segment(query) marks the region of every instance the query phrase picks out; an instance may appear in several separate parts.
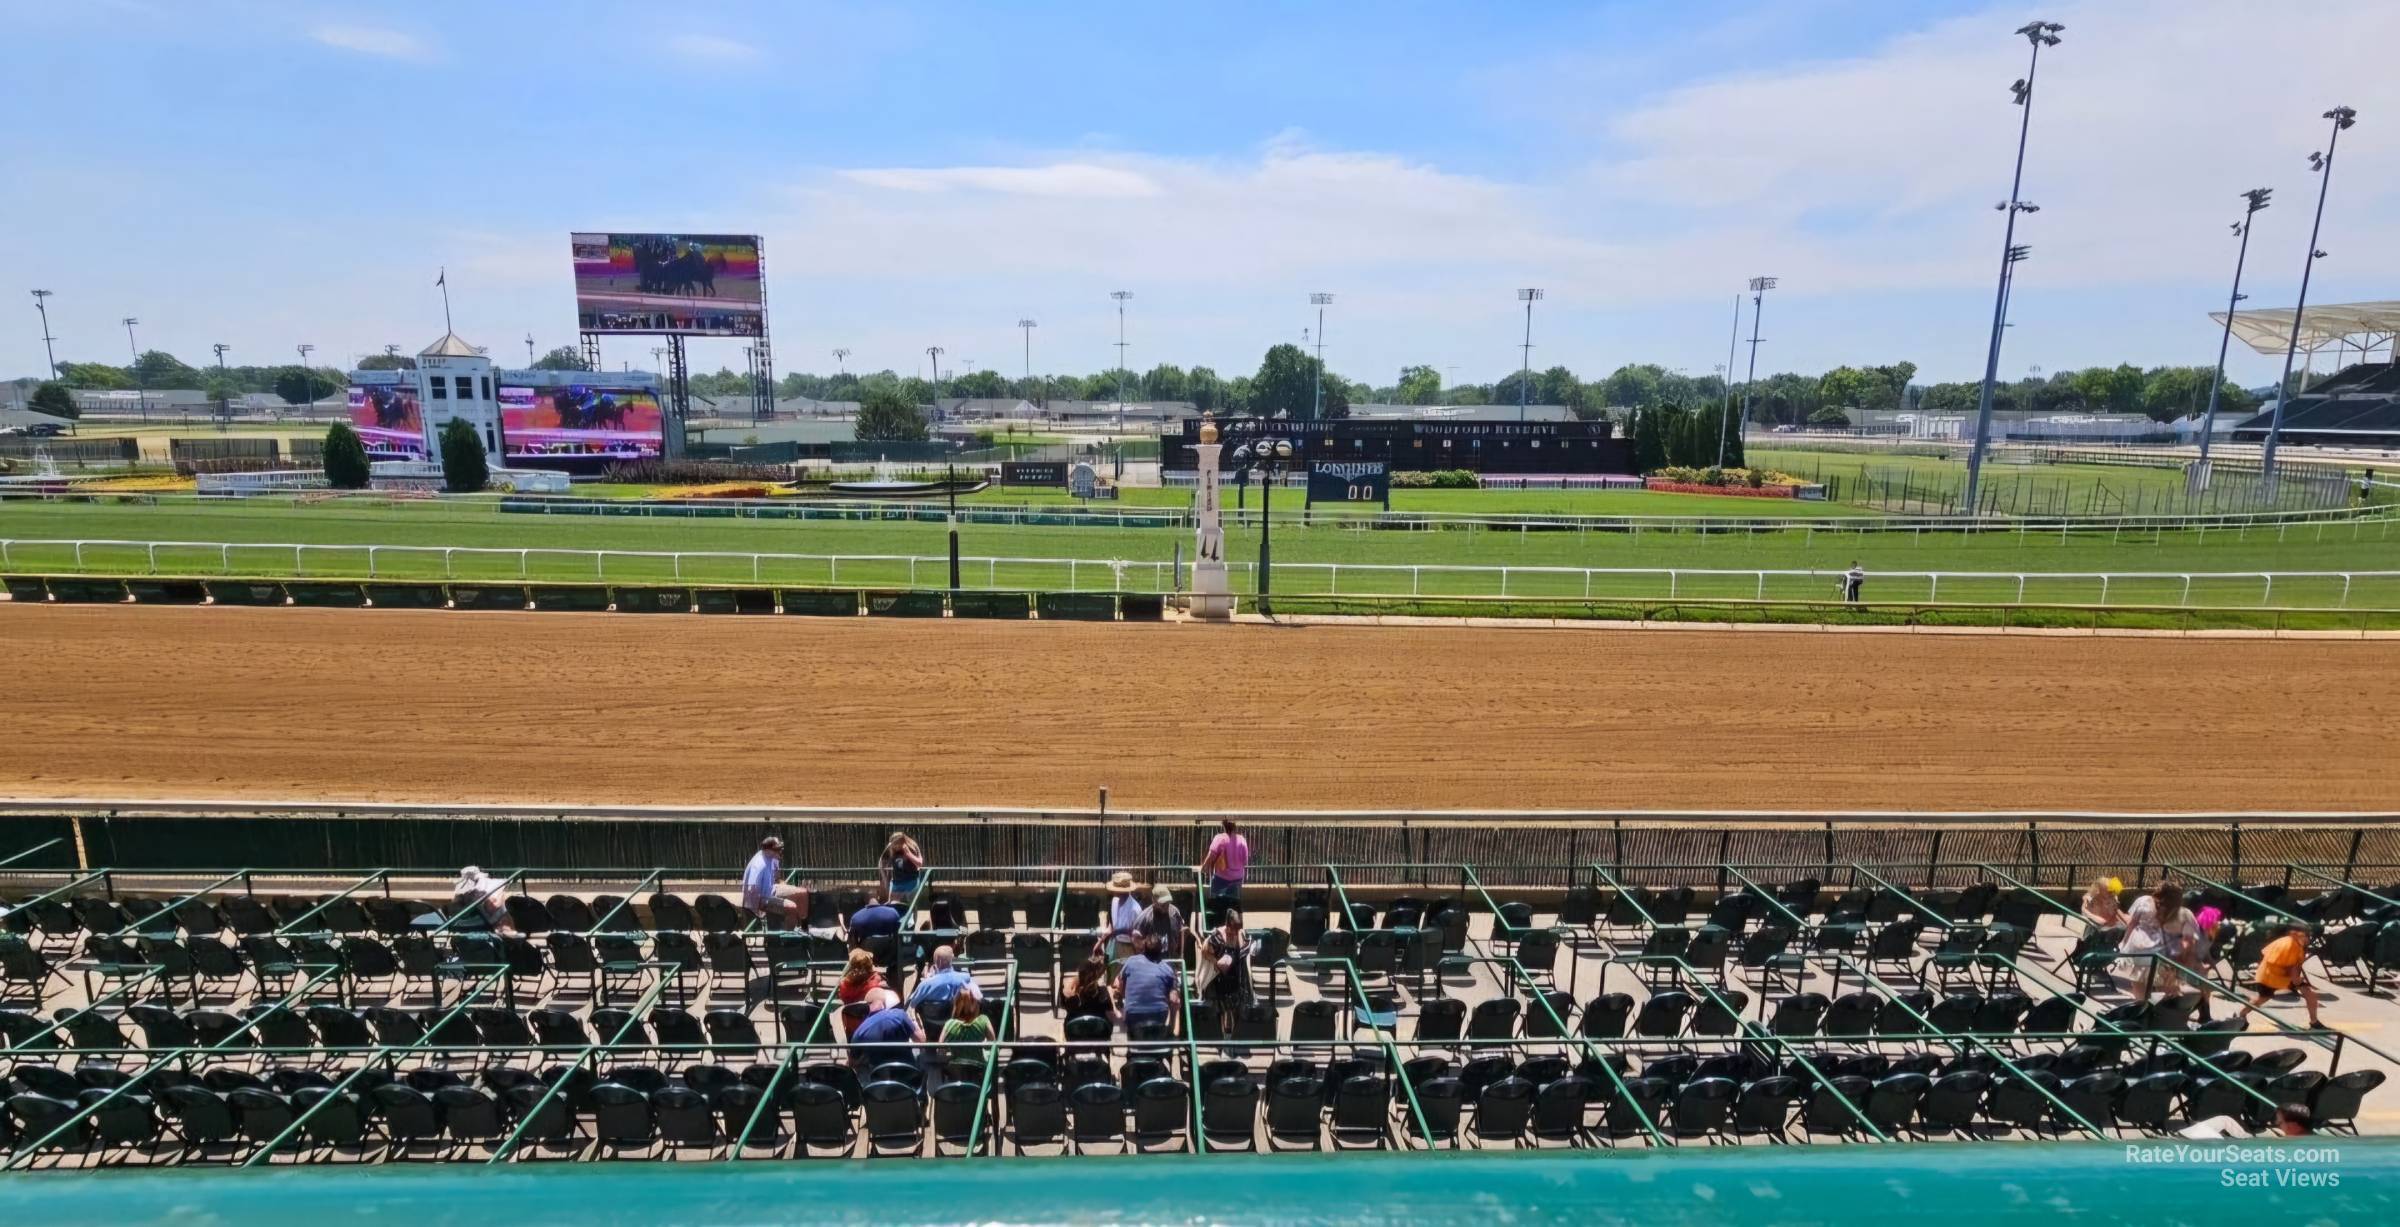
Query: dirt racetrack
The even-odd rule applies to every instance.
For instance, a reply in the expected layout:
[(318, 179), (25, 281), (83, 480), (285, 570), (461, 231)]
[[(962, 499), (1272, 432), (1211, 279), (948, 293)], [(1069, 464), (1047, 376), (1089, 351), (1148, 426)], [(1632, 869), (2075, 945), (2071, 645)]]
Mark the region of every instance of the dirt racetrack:
[(1105, 784), (1116, 808), (1440, 808), (2389, 810), (2400, 795), (2400, 640), (2356, 641), (1435, 628), (1120, 625), (214, 608), (13, 607), (0, 602), (0, 795), (693, 804), (1089, 806)]

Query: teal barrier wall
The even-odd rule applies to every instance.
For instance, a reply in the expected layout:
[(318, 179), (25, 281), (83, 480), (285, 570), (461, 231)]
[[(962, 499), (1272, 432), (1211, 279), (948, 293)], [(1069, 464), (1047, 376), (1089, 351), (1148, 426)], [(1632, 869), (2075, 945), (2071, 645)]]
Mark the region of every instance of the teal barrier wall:
[[(1160, 1156), (984, 1160), (527, 1163), (494, 1170), (478, 1164), (315, 1165), (262, 1173), (203, 1170), (24, 1173), (9, 1178), (10, 1221), (53, 1227), (164, 1223), (321, 1224), (362, 1218), (421, 1227), (572, 1223), (581, 1227), (782, 1221), (856, 1225), (1024, 1223), (1321, 1223), (1487, 1227), (1640, 1225), (2044, 1227), (2162, 1223), (2259, 1227), (2269, 1224), (2381, 1224), (2400, 1214), (2400, 1144), (2391, 1139), (2305, 1138), (2298, 1144), (2335, 1153), (2330, 1159), (2290, 1162), (2241, 1157), (2136, 1161), (2127, 1151), (2161, 1142), (2048, 1144), (2019, 1142), (1699, 1148), (1670, 1151)], [(2227, 1186), (2228, 1172), (2259, 1186)]]

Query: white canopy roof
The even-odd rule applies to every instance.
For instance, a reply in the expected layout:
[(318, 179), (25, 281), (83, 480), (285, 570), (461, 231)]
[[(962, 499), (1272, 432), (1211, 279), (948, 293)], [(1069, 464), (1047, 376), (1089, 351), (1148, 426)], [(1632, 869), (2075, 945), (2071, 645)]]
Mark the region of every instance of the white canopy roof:
[[(2337, 344), (2347, 344), (2370, 350), (2400, 334), (2400, 300), (2309, 306), (2302, 315), (2299, 337), (2300, 350), (2311, 351)], [(2270, 355), (2282, 353), (2291, 340), (2294, 312), (2289, 308), (2264, 308), (2232, 312), (2231, 333), (2258, 352)], [(2212, 312), (2210, 318), (2221, 326), (2227, 321), (2227, 312)]]

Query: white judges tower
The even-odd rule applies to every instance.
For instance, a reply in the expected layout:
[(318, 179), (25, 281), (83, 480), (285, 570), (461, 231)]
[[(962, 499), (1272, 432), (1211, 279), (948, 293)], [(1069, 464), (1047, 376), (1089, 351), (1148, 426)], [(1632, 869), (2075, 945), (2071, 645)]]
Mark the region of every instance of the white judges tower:
[(1219, 432), (1211, 414), (1203, 414), (1195, 450), (1198, 486), (1195, 498), (1196, 542), (1188, 612), (1195, 618), (1224, 619), (1231, 616), (1232, 601), (1224, 556), (1218, 459), (1221, 448)]

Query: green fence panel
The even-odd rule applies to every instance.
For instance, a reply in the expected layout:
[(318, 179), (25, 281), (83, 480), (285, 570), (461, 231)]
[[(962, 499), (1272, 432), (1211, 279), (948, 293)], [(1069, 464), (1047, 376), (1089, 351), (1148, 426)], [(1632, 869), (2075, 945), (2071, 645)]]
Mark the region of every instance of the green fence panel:
[(1125, 621), (1160, 621), (1164, 620), (1165, 598), (1156, 594), (1128, 594), (1120, 595), (1119, 602)]
[(1117, 599), (1113, 594), (1057, 592), (1044, 592), (1036, 596), (1036, 608), (1040, 619), (1050, 620), (1115, 621), (1117, 616)]
[(198, 580), (151, 580), (136, 579), (126, 581), (127, 589), (137, 603), (168, 605), (198, 605), (206, 602), (208, 595), (205, 586)]
[(1030, 613), (1028, 594), (1019, 592), (960, 591), (951, 594), (951, 608), (954, 616), (965, 618), (1020, 620), (1028, 618)]
[(739, 589), (701, 588), (694, 591), (695, 606), (702, 614), (773, 614), (776, 608), (775, 593), (767, 589)]
[(46, 586), (41, 578), (32, 576), (6, 576), (4, 580), (6, 590), (12, 601), (37, 603), (47, 601), (48, 597)]
[(247, 580), (217, 580), (208, 582), (206, 586), (214, 604), (230, 606), (279, 607), (287, 603), (286, 593), (281, 583)]
[(451, 584), (448, 588), (453, 607), (459, 609), (496, 610), (524, 610), (528, 602), (527, 589), (521, 585), (477, 585)]
[(688, 613), (692, 608), (691, 590), (683, 588), (658, 587), (619, 587), (614, 589), (616, 611), (631, 613)]
[(448, 599), (442, 587), (434, 584), (367, 584), (366, 593), (375, 608), (439, 609), (448, 607)]
[(362, 585), (355, 583), (302, 582), (287, 582), (284, 586), (295, 605), (313, 607), (353, 608), (364, 607), (365, 595)]
[(869, 592), (866, 597), (867, 611), (870, 616), (925, 618), (938, 618), (944, 616), (944, 602), (942, 594), (937, 592)]
[(606, 611), (609, 605), (609, 590), (604, 586), (542, 585), (531, 588), (532, 604), (536, 610), (598, 612)]
[(784, 589), (778, 593), (783, 613), (788, 615), (854, 617), (859, 615), (861, 594), (854, 590), (806, 590)]
[(122, 603), (128, 596), (122, 580), (105, 580), (52, 578), (47, 583), (55, 600), (65, 603)]

